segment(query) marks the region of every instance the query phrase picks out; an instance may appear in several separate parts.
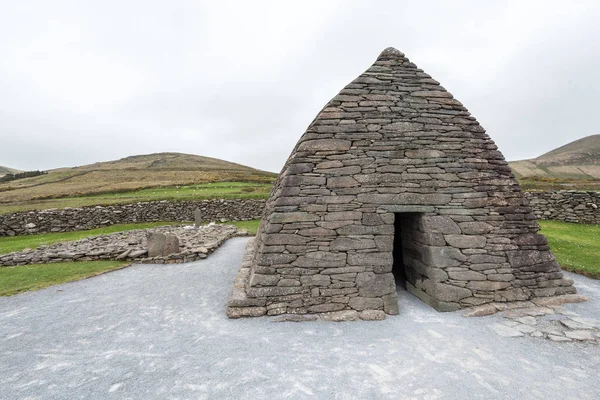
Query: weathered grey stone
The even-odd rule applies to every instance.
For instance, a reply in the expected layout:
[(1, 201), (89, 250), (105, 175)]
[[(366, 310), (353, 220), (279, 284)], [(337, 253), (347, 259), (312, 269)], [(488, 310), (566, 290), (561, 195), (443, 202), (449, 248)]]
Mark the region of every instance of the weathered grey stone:
[(304, 212), (286, 212), (284, 213), (275, 213), (271, 214), (270, 218), (270, 222), (276, 224), (282, 223), (305, 222), (310, 222), (319, 221), (320, 217), (317, 215)]
[(461, 230), (458, 224), (451, 220), (450, 218), (442, 216), (423, 216), (419, 221), (420, 225), (420, 229), (424, 232), (432, 233), (449, 234), (460, 234)]
[(482, 248), (486, 245), (486, 240), (485, 236), (471, 235), (444, 235), (444, 238), (448, 244), (450, 246), (462, 249), (467, 248)]
[(450, 279), (462, 281), (482, 281), (487, 279), (486, 275), (478, 272), (472, 271), (449, 271), (447, 274)]
[(326, 312), (339, 311), (344, 309), (346, 305), (339, 303), (327, 303), (323, 304), (312, 306), (308, 308), (308, 311), (312, 313), (322, 313)]
[(321, 318), (325, 321), (335, 322), (356, 321), (358, 318), (358, 312), (354, 310), (346, 310), (342, 311), (337, 311), (320, 314)]
[(330, 246), (331, 250), (338, 251), (358, 250), (363, 249), (373, 249), (376, 247), (373, 239), (360, 238), (350, 237), (338, 237), (332, 242)]
[(361, 320), (368, 321), (376, 321), (385, 320), (386, 318), (386, 314), (384, 311), (378, 310), (374, 310), (368, 309), (370, 310), (366, 310), (359, 312), (359, 317)]
[(202, 211), (198, 208), (197, 207), (194, 211), (194, 214), (195, 228), (198, 228), (202, 223)]
[(482, 235), (493, 231), (494, 227), (486, 222), (478, 221), (471, 222), (462, 222), (458, 224), (463, 234), (468, 235)]
[(396, 291), (394, 276), (390, 273), (380, 274), (371, 273), (365, 272), (367, 273), (359, 273), (356, 280), (357, 285), (359, 289), (359, 295), (363, 297), (380, 297)]
[(457, 302), (464, 298), (472, 296), (471, 290), (464, 288), (442, 283), (436, 283), (431, 292), (430, 295), (435, 297), (435, 299), (445, 302)]
[(461, 265), (468, 258), (463, 254), (461, 253), (459, 249), (447, 246), (423, 246), (422, 249), (423, 259), (427, 264), (438, 268), (453, 267)]
[(300, 144), (298, 148), (299, 151), (344, 151), (349, 150), (351, 145), (351, 141), (347, 140), (333, 139), (319, 139), (315, 140), (311, 140), (305, 141)]
[(259, 316), (266, 315), (267, 311), (265, 307), (229, 307), (227, 310), (227, 316), (230, 318), (251, 317), (255, 317)]
[(293, 264), (295, 266), (307, 268), (323, 268), (342, 267), (346, 265), (346, 260), (347, 256), (346, 253), (334, 253), (322, 251), (317, 251), (315, 252), (309, 252), (304, 255), (299, 257)]
[(280, 279), (280, 277), (276, 275), (271, 275), (253, 274), (250, 280), (250, 286), (276, 286)]
[(383, 308), (383, 299), (379, 298), (351, 297), (348, 304), (352, 308), (358, 311), (367, 310), (377, 310)]
[(511, 285), (507, 282), (493, 281), (472, 281), (467, 284), (467, 288), (475, 290), (486, 291), (497, 291), (505, 289)]
[[(171, 235), (167, 235), (160, 233), (151, 232), (147, 235), (148, 257), (162, 257), (178, 253), (180, 252), (179, 239), (175, 236)], [(97, 253), (94, 255), (101, 255), (101, 253)]]
[(272, 321), (275, 322), (313, 322), (318, 320), (318, 317), (315, 315), (305, 314), (299, 315), (301, 314), (283, 314), (285, 315), (280, 315), (276, 317), (273, 317)]
[(163, 256), (164, 251), (166, 243), (166, 235), (159, 233), (149, 233), (147, 237), (148, 252), (148, 256), (151, 257)]

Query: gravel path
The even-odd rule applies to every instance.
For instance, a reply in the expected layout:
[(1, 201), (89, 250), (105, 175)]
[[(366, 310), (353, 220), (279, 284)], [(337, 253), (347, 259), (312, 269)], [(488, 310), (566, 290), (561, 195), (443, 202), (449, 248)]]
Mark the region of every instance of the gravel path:
[[(548, 399), (563, 398), (596, 399), (600, 390), (600, 347), (589, 343), (557, 343), (533, 337), (501, 337), (490, 327), (504, 319), (500, 315), (478, 318), (464, 318), (460, 312), (440, 314), (406, 293), (400, 292), (400, 315), (381, 322), (332, 322), (276, 323), (267, 318), (228, 320), (224, 311), (247, 238), (230, 240), (207, 259), (190, 264), (162, 265), (138, 265), (90, 279), (0, 299), (0, 399), (42, 398), (47, 399), (106, 398), (131, 399), (170, 398), (261, 399), (265, 398), (364, 399), (386, 398), (395, 399)], [(567, 273), (575, 281), (580, 293), (591, 297), (590, 302), (565, 305), (566, 309), (590, 318), (600, 319), (600, 282)]]

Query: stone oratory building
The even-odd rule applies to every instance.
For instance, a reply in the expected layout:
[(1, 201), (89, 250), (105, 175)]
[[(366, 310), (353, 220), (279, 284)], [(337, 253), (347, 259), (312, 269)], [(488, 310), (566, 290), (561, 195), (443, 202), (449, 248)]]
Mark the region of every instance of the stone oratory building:
[(575, 293), (572, 280), (565, 279), (531, 210), (505, 159), (488, 135), (466, 108), (438, 83), (393, 47), (382, 52), (374, 64), (333, 98), (315, 118), (294, 148), (270, 194), (256, 238), (248, 246), (228, 307), (229, 317), (288, 314), (345, 313), (368, 316), (398, 313), (397, 286), (402, 287), (438, 311), (451, 311), (492, 302), (508, 302)]

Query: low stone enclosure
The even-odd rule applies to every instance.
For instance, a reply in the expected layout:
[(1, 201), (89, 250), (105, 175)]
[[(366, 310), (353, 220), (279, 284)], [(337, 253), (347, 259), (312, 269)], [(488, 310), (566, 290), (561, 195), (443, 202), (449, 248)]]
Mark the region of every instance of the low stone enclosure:
[[(238, 230), (234, 225), (222, 225), (208, 224), (197, 228), (189, 226), (167, 226), (148, 229), (144, 229), (94, 236), (75, 241), (59, 243), (7, 254), (0, 254), (0, 267), (7, 267), (23, 265), (77, 261), (110, 260), (119, 260), (142, 263), (158, 264), (190, 262), (205, 258), (228, 239), (237, 236), (243, 236), (248, 233), (244, 230)], [(164, 245), (170, 246), (170, 251), (163, 252)], [(173, 239), (161, 244), (161, 239)]]
[(248, 248), (236, 280), (227, 313), (231, 317), (289, 314), (324, 314), (335, 320), (359, 313), (362, 319), (379, 319), (398, 312), (397, 285), (406, 286), (407, 290), (439, 311), (451, 311), (488, 303), (509, 302), (576, 293), (572, 280), (565, 279), (539, 228), (534, 214), (503, 156), (484, 130), (461, 103), (396, 49), (388, 48), (382, 52), (375, 63), (334, 97), (315, 118), (290, 155), (268, 199), (256, 239)]

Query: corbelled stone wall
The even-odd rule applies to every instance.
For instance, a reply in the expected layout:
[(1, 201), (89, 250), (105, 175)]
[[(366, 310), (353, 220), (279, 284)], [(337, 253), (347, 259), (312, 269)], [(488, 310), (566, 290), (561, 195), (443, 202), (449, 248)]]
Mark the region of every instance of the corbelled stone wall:
[(600, 224), (600, 192), (568, 191), (553, 191), (549, 192), (526, 192), (525, 196), (529, 201), (534, 213), (538, 219), (553, 220), (557, 220), (576, 223)]
[[(229, 317), (285, 314), (328, 313), (332, 318), (375, 319), (398, 313), (394, 268), (404, 269), (407, 289), (440, 311), (447, 311), (493, 302), (514, 301), (576, 292), (571, 280), (565, 279), (539, 228), (531, 209), (502, 154), (468, 110), (440, 85), (395, 49), (386, 49), (372, 66), (334, 97), (313, 121), (294, 149), (273, 188), (254, 244), (249, 249), (235, 284), (228, 312)], [(406, 230), (400, 253), (395, 247), (395, 238)]]
[(0, 236), (9, 236), (53, 232), (62, 232), (96, 228), (115, 224), (166, 221), (179, 221), (183, 222), (194, 221), (194, 211), (197, 207), (201, 210), (202, 220), (206, 222), (221, 222), (258, 219), (262, 213), (265, 205), (265, 200), (234, 200), (174, 201), (161, 201), (105, 206), (95, 206), (75, 208), (43, 210), (0, 215)]

